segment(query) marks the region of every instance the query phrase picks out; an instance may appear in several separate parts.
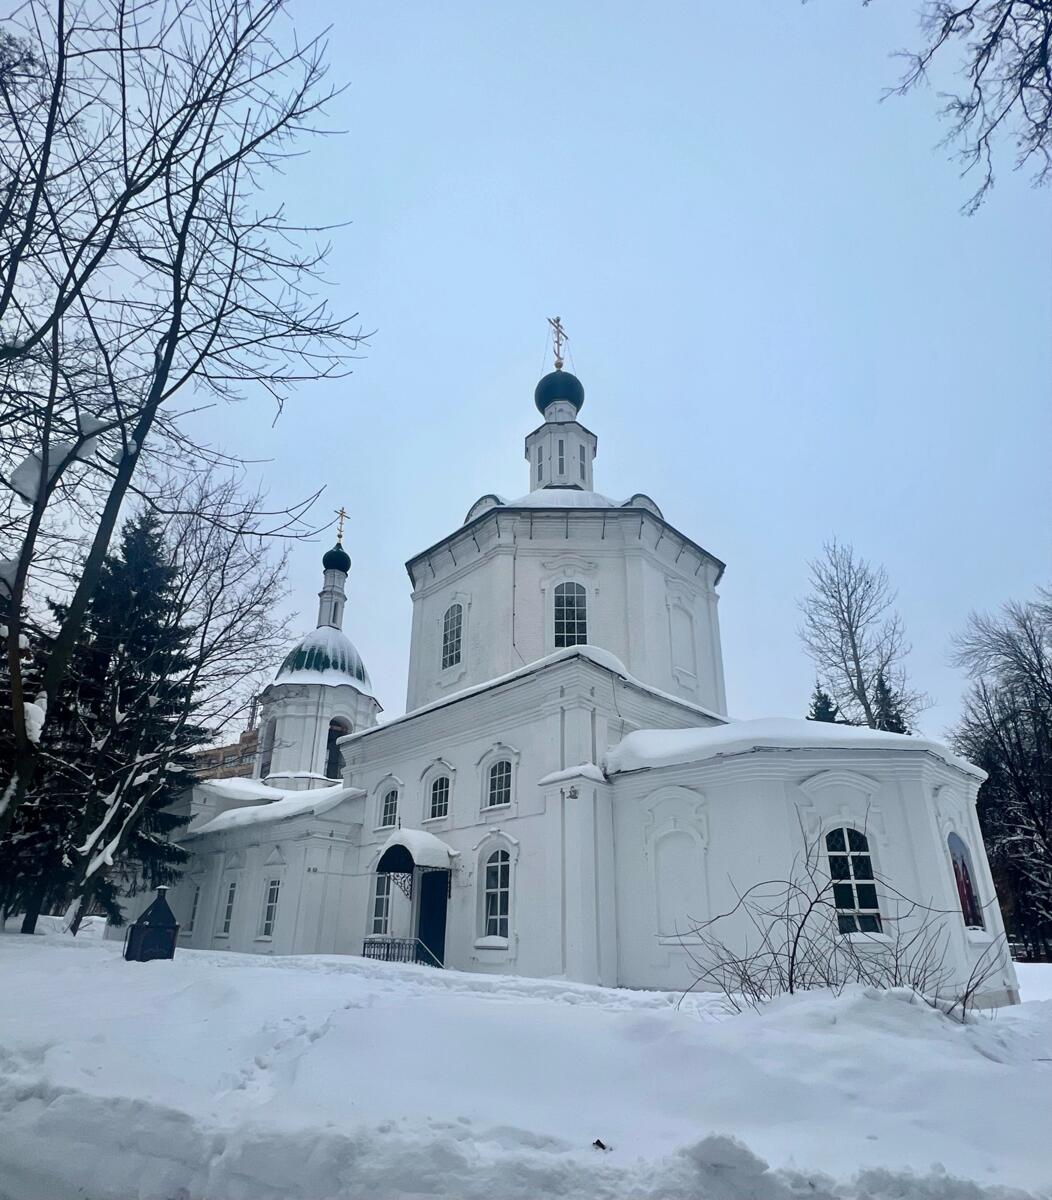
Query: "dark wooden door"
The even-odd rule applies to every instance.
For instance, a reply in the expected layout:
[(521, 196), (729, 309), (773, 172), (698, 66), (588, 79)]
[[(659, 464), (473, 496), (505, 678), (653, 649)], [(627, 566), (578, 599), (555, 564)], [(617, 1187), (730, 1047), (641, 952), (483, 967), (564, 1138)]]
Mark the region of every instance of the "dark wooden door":
[(428, 962), (433, 965), (444, 965), (444, 957), (449, 878), (449, 872), (444, 870), (431, 870), (420, 873), (419, 893), (418, 938), (427, 951), (418, 948), (419, 960)]

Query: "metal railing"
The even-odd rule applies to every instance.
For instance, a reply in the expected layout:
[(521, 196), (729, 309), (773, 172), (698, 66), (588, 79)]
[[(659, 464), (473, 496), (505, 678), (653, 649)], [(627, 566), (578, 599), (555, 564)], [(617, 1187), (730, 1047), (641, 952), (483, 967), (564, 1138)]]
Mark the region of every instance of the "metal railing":
[(368, 937), (364, 940), (362, 953), (364, 957), (381, 961), (404, 963), (416, 963), (441, 968), (443, 965), (426, 945), (418, 938), (398, 938), (379, 935)]

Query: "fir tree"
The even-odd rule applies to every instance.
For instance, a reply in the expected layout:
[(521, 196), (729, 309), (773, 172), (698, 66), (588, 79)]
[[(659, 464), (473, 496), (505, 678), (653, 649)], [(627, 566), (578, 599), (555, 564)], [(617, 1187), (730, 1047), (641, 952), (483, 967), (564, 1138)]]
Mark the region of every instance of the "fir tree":
[[(18, 813), (0, 865), (14, 869), (22, 880), (28, 932), (42, 908), (64, 903), (72, 895), (82, 895), (81, 915), (94, 903), (119, 923), (119, 895), (174, 880), (186, 855), (168, 836), (187, 821), (170, 806), (193, 781), (189, 749), (208, 736), (192, 722), (194, 704), (186, 680), (192, 631), (179, 623), (173, 569), (168, 560), (156, 518), (146, 512), (125, 523), (118, 552), (107, 559), (71, 663), (70, 682), (49, 714), (41, 747), (46, 768), (31, 798)], [(86, 858), (111, 846), (112, 863), (83, 883)], [(54, 616), (61, 623), (62, 607), (55, 605)], [(42, 658), (48, 653), (46, 644), (36, 648)]]
[(816, 682), (807, 719), (813, 721), (836, 723), (840, 723), (839, 709), (827, 692)]
[(899, 698), (888, 684), (882, 671), (877, 677), (873, 690), (874, 708), (874, 728), (895, 733), (906, 734), (910, 732), (903, 714), (902, 706)]

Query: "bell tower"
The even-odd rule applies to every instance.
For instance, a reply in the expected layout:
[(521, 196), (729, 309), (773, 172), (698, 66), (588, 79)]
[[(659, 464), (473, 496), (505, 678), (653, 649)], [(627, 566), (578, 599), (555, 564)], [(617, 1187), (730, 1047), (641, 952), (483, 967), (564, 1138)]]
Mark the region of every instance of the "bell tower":
[(567, 338), (559, 317), (549, 318), (555, 355), (555, 370), (544, 376), (535, 388), (535, 403), (545, 422), (526, 437), (525, 456), (530, 466), (530, 492), (546, 488), (556, 488), (593, 491), (593, 464), (597, 443), (596, 436), (577, 421), (577, 417), (584, 400), (584, 388), (576, 376), (564, 370), (563, 349)]

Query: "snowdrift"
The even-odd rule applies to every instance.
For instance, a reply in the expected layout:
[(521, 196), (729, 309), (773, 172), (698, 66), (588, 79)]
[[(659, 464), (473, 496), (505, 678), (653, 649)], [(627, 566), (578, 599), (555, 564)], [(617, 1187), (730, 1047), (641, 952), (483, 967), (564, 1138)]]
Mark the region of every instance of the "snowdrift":
[(841, 1200), (1009, 1200), (1052, 1195), (1048, 1113), (1052, 1112), (1052, 1001), (1028, 1003), (961, 1028), (902, 993), (814, 994), (780, 1000), (760, 1014), (725, 1017), (714, 1000), (608, 990), (564, 983), (469, 975), (344, 958), (269, 959), (181, 950), (174, 963), (127, 964), (116, 945), (48, 936), (0, 936), (0, 1196), (8, 1200), (323, 1200), (334, 1198), (454, 1197), (464, 1199), (667, 1197), (671, 1200)]

